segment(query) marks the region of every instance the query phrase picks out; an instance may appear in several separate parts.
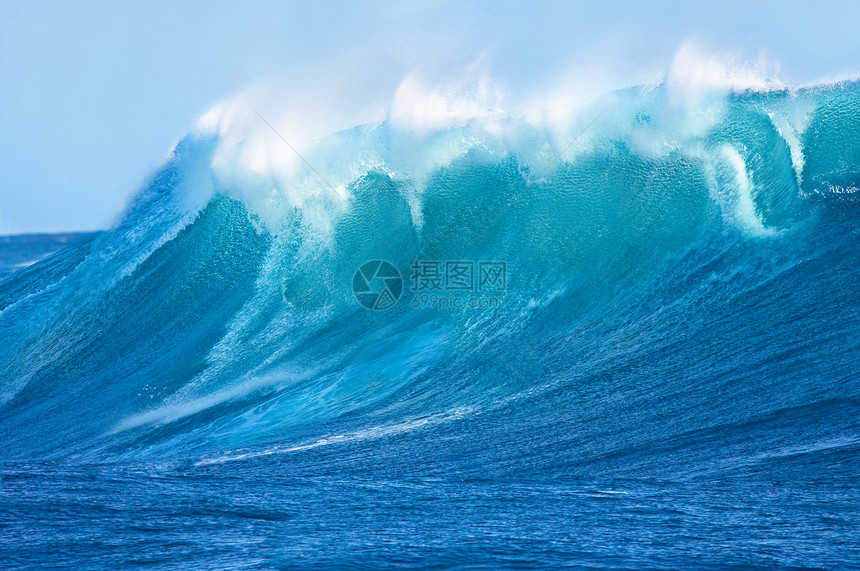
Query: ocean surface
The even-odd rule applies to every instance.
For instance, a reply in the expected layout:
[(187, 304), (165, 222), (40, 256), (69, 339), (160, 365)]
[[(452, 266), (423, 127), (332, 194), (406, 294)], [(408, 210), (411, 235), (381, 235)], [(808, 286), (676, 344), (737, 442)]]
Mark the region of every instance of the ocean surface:
[(562, 138), (513, 117), (409, 132), (388, 121), (337, 132), (316, 144), (291, 171), (266, 168), (248, 157), (296, 157), (271, 129), (266, 151), (246, 145), (221, 128), (190, 132), (108, 231), (83, 235), (0, 238), (0, 567), (113, 569), (137, 566), (171, 569), (560, 568), (632, 569), (645, 568), (860, 568), (860, 84), (848, 82), (803, 88), (699, 93), (682, 97), (668, 85), (617, 91), (597, 100)]
[(72, 245), (80, 241), (89, 239), (95, 236), (98, 232), (83, 233), (31, 234), (24, 234), (0, 236), (0, 277), (31, 265), (56, 252)]

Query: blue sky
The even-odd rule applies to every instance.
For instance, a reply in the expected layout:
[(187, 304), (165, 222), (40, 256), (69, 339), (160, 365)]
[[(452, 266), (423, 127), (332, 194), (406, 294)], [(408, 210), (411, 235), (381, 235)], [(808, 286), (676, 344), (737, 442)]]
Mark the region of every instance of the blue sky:
[(0, 0), (0, 233), (97, 229), (109, 226), (128, 199), (165, 158), (172, 147), (210, 105), (252, 83), (269, 77), (292, 78), (298, 83), (326, 70), (347, 68), (380, 90), (393, 92), (404, 76), (415, 68), (440, 73), (484, 58), (497, 78), (511, 86), (539, 85), (562, 73), (605, 74), (635, 82), (643, 70), (665, 70), (678, 48), (691, 39), (713, 50), (766, 58), (778, 66), (781, 79), (799, 83), (860, 72), (859, 4), (855, 2), (621, 2), (292, 2), (159, 1), (139, 2), (25, 2)]

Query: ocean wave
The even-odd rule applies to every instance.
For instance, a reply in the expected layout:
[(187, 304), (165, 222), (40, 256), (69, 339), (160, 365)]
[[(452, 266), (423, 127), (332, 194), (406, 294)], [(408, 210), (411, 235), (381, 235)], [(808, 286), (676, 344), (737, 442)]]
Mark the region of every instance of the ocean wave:
[[(0, 280), (0, 426), (6, 458), (206, 455), (251, 448), (242, 458), (326, 442), (329, 433), (382, 438), (447, 423), (476, 424), (514, 408), (520, 421), (532, 425), (537, 417), (592, 422), (590, 446), (606, 455), (650, 438), (637, 427), (654, 423), (671, 401), (664, 439), (771, 411), (853, 394), (854, 387), (838, 368), (856, 365), (844, 351), (845, 339), (856, 330), (856, 193), (860, 177), (860, 85), (850, 82), (793, 89), (740, 76), (717, 82), (727, 72), (714, 62), (704, 76), (684, 74), (688, 56), (679, 57), (674, 74), (662, 84), (617, 90), (576, 108), (561, 132), (527, 114), (505, 110), (492, 83), (482, 79), (458, 101), (409, 77), (382, 120), (293, 141), (289, 121), (264, 115), (244, 94), (206, 113), (110, 231)], [(504, 262), (508, 276), (502, 303), (486, 308), (415, 309), (408, 279), (415, 260)], [(369, 260), (387, 260), (406, 277), (406, 293), (389, 311), (366, 311), (350, 289), (356, 270)], [(803, 380), (787, 364), (776, 374), (769, 356), (795, 350), (814, 360), (831, 359), (838, 370), (822, 387), (816, 368)], [(615, 414), (616, 427), (610, 430), (598, 414)], [(797, 337), (801, 322), (814, 346)], [(702, 411), (706, 400), (726, 402)]]

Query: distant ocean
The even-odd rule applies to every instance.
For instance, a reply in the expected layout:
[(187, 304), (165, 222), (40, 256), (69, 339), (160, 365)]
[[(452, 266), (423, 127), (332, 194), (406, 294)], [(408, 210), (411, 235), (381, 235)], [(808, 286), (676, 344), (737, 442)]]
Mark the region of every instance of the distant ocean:
[(27, 267), (41, 260), (51, 254), (76, 243), (94, 237), (98, 232), (82, 233), (28, 234), (0, 236), (0, 277), (20, 269)]
[(359, 126), (330, 136), (303, 157), (315, 168), (287, 181), (234, 159), (248, 148), (227, 145), (223, 132), (190, 133), (112, 228), (100, 234), (0, 237), (0, 567), (112, 569), (146, 565), (164, 569), (539, 568), (859, 568), (860, 545), (860, 84), (843, 83), (798, 89), (708, 94), (682, 102), (664, 86), (617, 91), (593, 104), (580, 136), (557, 143), (543, 130), (513, 119), (405, 134), (389, 123)]

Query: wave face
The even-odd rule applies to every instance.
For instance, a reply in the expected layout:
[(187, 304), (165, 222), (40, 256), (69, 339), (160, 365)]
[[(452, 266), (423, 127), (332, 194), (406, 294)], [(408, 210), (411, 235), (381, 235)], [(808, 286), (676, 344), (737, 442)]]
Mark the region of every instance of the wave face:
[[(860, 84), (848, 83), (802, 89), (679, 96), (667, 86), (619, 91), (598, 100), (560, 140), (534, 124), (509, 118), (418, 132), (386, 122), (341, 131), (302, 154), (315, 170), (302, 166), (282, 172), (244, 162), (252, 149), (217, 130), (190, 133), (112, 229), (2, 278), (0, 285), (0, 455), (4, 462), (179, 463), (188, 474), (219, 470), (299, 474), (414, 476), (500, 482), (589, 478), (694, 482), (699, 478), (737, 478), (760, 482), (827, 481), (834, 502), (860, 474), (860, 245)], [(415, 260), (498, 261), (506, 263), (506, 286), (491, 307), (415, 307), (411, 266)], [(370, 260), (387, 260), (404, 278), (404, 293), (391, 309), (369, 312), (352, 293), (355, 270)], [(807, 560), (793, 552), (745, 559), (745, 547), (721, 563), (800, 564)], [(839, 561), (839, 548), (794, 536), (825, 562)], [(555, 487), (541, 499), (545, 514), (565, 503)], [(271, 131), (270, 156), (297, 157)], [(768, 503), (798, 535), (802, 521)], [(586, 558), (582, 562), (612, 566), (612, 561)], [(318, 493), (344, 494), (337, 484)], [(642, 560), (670, 566), (671, 558)], [(840, 517), (856, 519), (856, 506)]]

